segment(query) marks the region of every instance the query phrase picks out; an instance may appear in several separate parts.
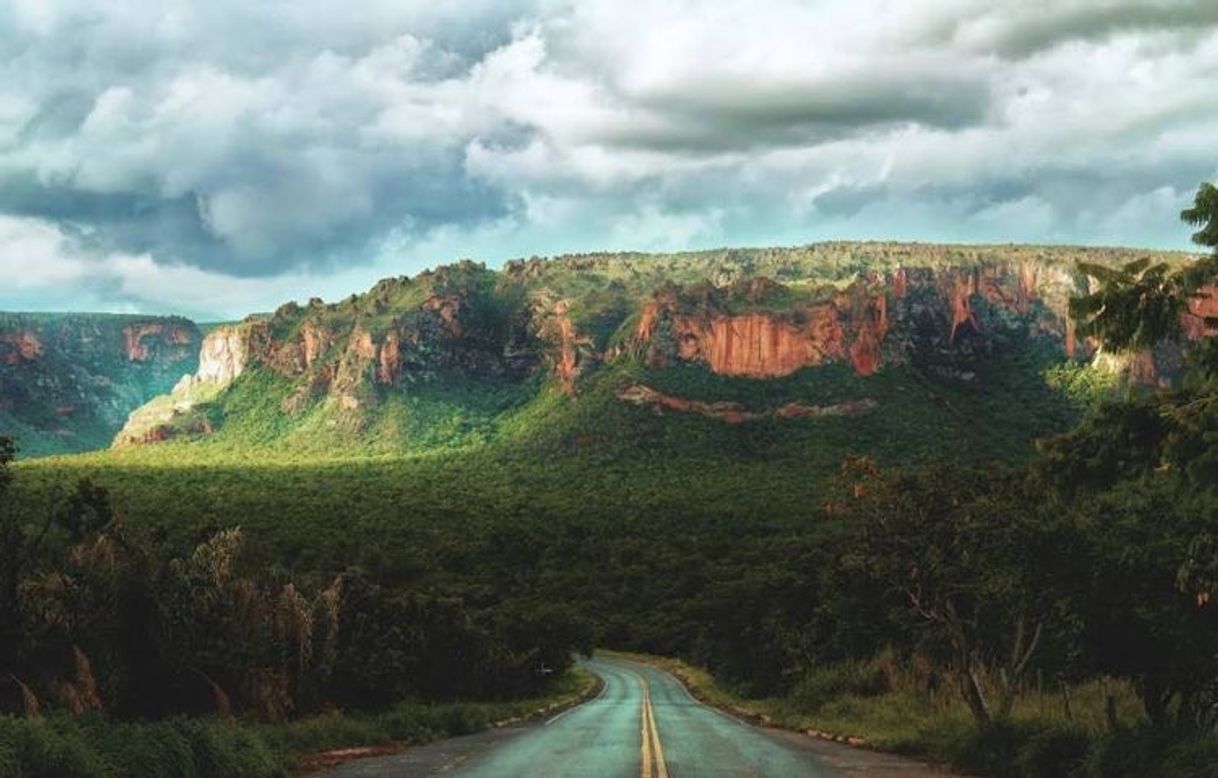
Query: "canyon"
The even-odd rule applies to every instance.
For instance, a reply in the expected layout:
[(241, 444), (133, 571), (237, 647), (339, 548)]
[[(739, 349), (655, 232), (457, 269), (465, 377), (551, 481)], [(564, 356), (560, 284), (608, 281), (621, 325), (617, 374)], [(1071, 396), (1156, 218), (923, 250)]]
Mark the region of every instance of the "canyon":
[(91, 314), (28, 314), (0, 313), (0, 433), (14, 437), (22, 454), (28, 456), (81, 451), (104, 447), (122, 426), (133, 408), (169, 390), (184, 372), (195, 370), (203, 337), (197, 325), (185, 318)]

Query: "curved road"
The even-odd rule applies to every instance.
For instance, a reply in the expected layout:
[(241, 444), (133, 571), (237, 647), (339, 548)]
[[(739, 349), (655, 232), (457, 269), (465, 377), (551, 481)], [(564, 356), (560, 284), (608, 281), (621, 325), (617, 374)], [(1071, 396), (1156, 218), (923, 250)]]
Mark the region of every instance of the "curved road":
[(680, 776), (766, 776), (827, 778), (872, 776), (929, 778), (946, 774), (896, 757), (862, 751), (788, 732), (759, 729), (695, 701), (675, 677), (649, 666), (617, 659), (596, 658), (581, 663), (605, 682), (600, 695), (545, 722), (499, 729), (410, 749), (399, 754), (349, 763), (325, 775), (335, 778), (442, 775), (469, 778), (501, 778), (507, 776), (596, 776), (600, 778), (676, 778)]

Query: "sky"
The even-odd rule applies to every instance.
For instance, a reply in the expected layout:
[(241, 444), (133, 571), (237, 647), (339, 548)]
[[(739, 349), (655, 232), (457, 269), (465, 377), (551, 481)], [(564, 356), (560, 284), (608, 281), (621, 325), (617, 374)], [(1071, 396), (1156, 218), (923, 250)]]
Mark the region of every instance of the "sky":
[(181, 313), (203, 321), (235, 318), (313, 296), (337, 300), (377, 281), (469, 257), (494, 266), (514, 257), (603, 250), (657, 251), (850, 239), (1094, 244), (1188, 249), (1188, 230), (1177, 218), (1201, 182), (1218, 178), (1218, 0), (589, 0), (585, 2), (458, 0), (6, 0), (0, 7), (0, 309)]

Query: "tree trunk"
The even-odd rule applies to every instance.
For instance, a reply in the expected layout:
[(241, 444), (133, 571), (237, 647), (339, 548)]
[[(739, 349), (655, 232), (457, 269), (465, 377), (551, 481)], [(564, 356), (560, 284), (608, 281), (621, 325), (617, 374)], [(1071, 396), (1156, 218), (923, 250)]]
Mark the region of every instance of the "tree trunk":
[(1000, 673), (1000, 696), (997, 715), (1002, 719), (1010, 716), (1021, 679), (1031, 658), (1038, 646), (1043, 632), (1043, 623), (1037, 622), (1029, 635), (1026, 619), (1021, 616), (1016, 623), (1016, 629), (1008, 665)]
[(979, 728), (987, 726), (991, 721), (991, 714), (982, 688), (975, 671), (970, 665), (966, 664), (961, 671), (960, 677), (962, 692), (972, 714)]

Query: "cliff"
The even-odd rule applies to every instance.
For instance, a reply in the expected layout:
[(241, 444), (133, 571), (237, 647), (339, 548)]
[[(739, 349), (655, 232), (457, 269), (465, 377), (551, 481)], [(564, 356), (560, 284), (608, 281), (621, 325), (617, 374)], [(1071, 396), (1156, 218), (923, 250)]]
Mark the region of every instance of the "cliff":
[(201, 337), (196, 324), (180, 317), (153, 317), (95, 314), (32, 314), (0, 313), (0, 434), (16, 437), (23, 456), (81, 451), (105, 446), (134, 408), (171, 388), (183, 371), (195, 369)]
[(1081, 290), (1081, 281), (1063, 269), (1035, 264), (989, 260), (970, 267), (933, 268), (905, 267), (858, 277), (841, 287), (825, 287), (792, 302), (789, 288), (766, 279), (754, 279), (727, 287), (665, 288), (644, 305), (631, 345), (650, 365), (662, 367), (679, 361), (703, 363), (716, 374), (757, 378), (787, 376), (803, 368), (835, 362), (849, 363), (860, 376), (869, 376), (887, 364), (903, 364), (920, 357), (985, 348), (994, 336), (1018, 330), (1050, 341), (1069, 357), (1080, 352), (1066, 310), (1069, 297)]
[[(389, 448), (409, 436), (425, 440), (437, 430), (418, 403), (440, 403), (458, 438), (480, 417), (488, 431), (508, 406), (492, 398), (499, 395), (527, 404), (544, 385), (577, 399), (598, 375), (697, 366), (726, 379), (766, 382), (802, 375), (815, 382), (818, 368), (841, 364), (864, 380), (893, 368), (912, 367), (922, 374), (969, 381), (987, 358), (1023, 349), (1057, 359), (1090, 358), (1095, 345), (1077, 340), (1066, 312), (1069, 298), (1085, 289), (1086, 279), (1073, 269), (1078, 261), (1118, 264), (1130, 261), (1133, 251), (1074, 248), (931, 246), (879, 243), (713, 252), (665, 256), (594, 255), (509, 262), (500, 272), (466, 261), (411, 277), (384, 279), (366, 293), (335, 302), (286, 303), (273, 313), (214, 330), (201, 345), (197, 372), (180, 380), (173, 392), (136, 411), (115, 440), (116, 446), (207, 434), (231, 421), (231, 391), (259, 392), (259, 427), (322, 438), (339, 435), (348, 442), (374, 438)], [(635, 381), (615, 390), (618, 402), (664, 412), (708, 416), (728, 423), (768, 419), (794, 424), (869, 412), (874, 406), (864, 394), (828, 403), (783, 402), (763, 407), (712, 396), (689, 398)], [(1146, 355), (1132, 376), (1147, 383), (1161, 380), (1163, 359)], [(473, 386), (490, 399), (464, 406)], [(13, 341), (12, 353), (36, 351), (35, 345)], [(1165, 262), (1187, 262), (1187, 256), (1166, 254)], [(1197, 329), (1200, 309), (1187, 326)]]

